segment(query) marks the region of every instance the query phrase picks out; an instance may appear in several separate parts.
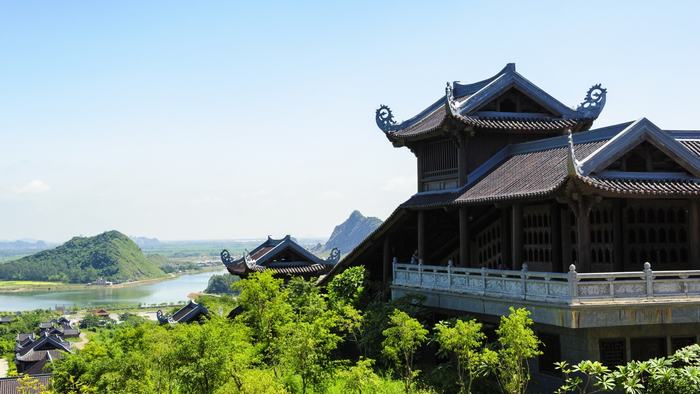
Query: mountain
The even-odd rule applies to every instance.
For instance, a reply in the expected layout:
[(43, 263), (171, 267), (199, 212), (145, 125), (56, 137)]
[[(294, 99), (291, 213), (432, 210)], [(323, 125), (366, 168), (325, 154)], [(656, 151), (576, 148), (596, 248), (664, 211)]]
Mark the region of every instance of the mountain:
[(131, 238), (141, 249), (145, 249), (158, 247), (161, 246), (161, 242), (156, 238), (140, 237), (131, 237)]
[(47, 249), (52, 246), (44, 241), (36, 240), (17, 240), (15, 241), (0, 241), (0, 251), (35, 251)]
[(356, 210), (351, 213), (349, 218), (339, 225), (335, 227), (330, 237), (323, 247), (324, 251), (328, 251), (334, 248), (338, 248), (343, 255), (347, 255), (358, 245), (372, 232), (382, 224), (382, 220), (375, 217), (366, 217)]
[(101, 277), (106, 280), (118, 282), (152, 278), (164, 275), (163, 271), (155, 264), (144, 256), (141, 250), (130, 238), (117, 231), (110, 231), (91, 237), (75, 237), (54, 249), (46, 250), (0, 265), (0, 280), (28, 280), (57, 281), (77, 283), (85, 283), (93, 281)]

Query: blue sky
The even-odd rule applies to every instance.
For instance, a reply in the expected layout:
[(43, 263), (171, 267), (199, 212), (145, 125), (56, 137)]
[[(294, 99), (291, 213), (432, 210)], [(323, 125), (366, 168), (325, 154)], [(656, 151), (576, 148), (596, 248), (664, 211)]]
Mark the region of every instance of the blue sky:
[(442, 95), (447, 80), (476, 81), (493, 75), (508, 62), (516, 62), (519, 72), (569, 106), (578, 105), (590, 85), (600, 82), (608, 89), (607, 105), (596, 127), (646, 116), (664, 129), (700, 129), (700, 120), (696, 119), (700, 38), (698, 2), (485, 2), (261, 2), (0, 2), (0, 239), (34, 238), (61, 241), (77, 234), (91, 235), (108, 229), (166, 239), (250, 238), (291, 233), (297, 237), (325, 236), (354, 209), (383, 218), (415, 191), (415, 161), (408, 149), (394, 149), (374, 124), (374, 111), (380, 103), (390, 105), (399, 120), (411, 117)]

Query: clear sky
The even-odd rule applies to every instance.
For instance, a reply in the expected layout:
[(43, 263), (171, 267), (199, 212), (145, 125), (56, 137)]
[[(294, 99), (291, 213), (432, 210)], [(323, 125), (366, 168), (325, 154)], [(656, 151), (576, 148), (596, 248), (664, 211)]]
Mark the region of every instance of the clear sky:
[(569, 106), (578, 105), (590, 85), (601, 82), (608, 88), (607, 105), (596, 127), (646, 116), (664, 129), (700, 129), (698, 114), (700, 31), (698, 2), (587, 1), (583, 2), (465, 1), (429, 2), (393, 1), (318, 2), (314, 1), (267, 2), (83, 1), (5, 1), (0, 3), (0, 239), (34, 238), (61, 242), (77, 234), (92, 235), (109, 229), (164, 239), (209, 239), (250, 238), (290, 233), (298, 237), (325, 236), (354, 209), (383, 219), (415, 190), (415, 159), (407, 149), (394, 149), (374, 124), (374, 109), (388, 103), (399, 120), (410, 118), (444, 93), (445, 81), (473, 82), (493, 75), (508, 62), (516, 62), (519, 72)]

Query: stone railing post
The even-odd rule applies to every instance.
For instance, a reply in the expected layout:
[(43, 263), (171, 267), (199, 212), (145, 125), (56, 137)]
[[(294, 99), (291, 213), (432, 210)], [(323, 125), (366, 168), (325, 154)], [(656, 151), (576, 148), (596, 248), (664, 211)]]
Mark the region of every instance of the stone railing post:
[(645, 262), (644, 265), (644, 274), (646, 285), (646, 294), (647, 298), (649, 298), (653, 297), (653, 273), (651, 268), (651, 264), (649, 262)]
[(521, 292), (522, 292), (521, 296), (524, 301), (527, 297), (527, 277), (528, 267), (527, 263), (523, 263), (520, 275), (521, 277)]
[(448, 289), (451, 290), (452, 288), (452, 272), (453, 262), (450, 258), (450, 260), (448, 260), (447, 268), (448, 280)]
[(419, 259), (418, 264), (419, 278), (419, 282), (418, 286), (421, 287), (423, 287), (423, 267), (422, 259)]
[(481, 267), (482, 287), (482, 295), (485, 295), (487, 290), (487, 276), (486, 267), (484, 266)]
[(577, 289), (578, 283), (576, 267), (573, 263), (569, 267), (568, 277), (569, 287), (569, 295), (572, 302), (577, 301), (578, 297), (578, 293)]

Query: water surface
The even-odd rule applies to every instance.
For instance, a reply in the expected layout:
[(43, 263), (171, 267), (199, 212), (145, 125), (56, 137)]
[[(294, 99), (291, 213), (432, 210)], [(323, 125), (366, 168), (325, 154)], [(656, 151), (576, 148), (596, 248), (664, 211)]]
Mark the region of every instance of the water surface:
[(96, 305), (105, 306), (120, 304), (153, 304), (174, 303), (187, 300), (187, 295), (193, 292), (202, 292), (206, 287), (209, 279), (212, 275), (228, 272), (224, 270), (182, 275), (175, 278), (153, 283), (149, 283), (118, 288), (106, 287), (94, 287), (85, 289), (56, 291), (5, 293), (0, 293), (0, 311), (22, 311), (38, 309), (53, 309), (57, 307), (82, 306), (92, 306)]

